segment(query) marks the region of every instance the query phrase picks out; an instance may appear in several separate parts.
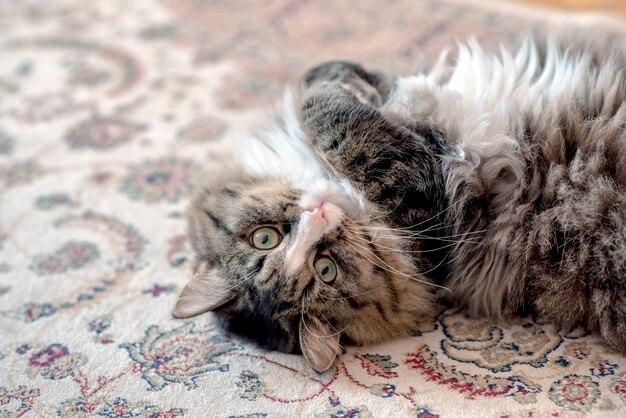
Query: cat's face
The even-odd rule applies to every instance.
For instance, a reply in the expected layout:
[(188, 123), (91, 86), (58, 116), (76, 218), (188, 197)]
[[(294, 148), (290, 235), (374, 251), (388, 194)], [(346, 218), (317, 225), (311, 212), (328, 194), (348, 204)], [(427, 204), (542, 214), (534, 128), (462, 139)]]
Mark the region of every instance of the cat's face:
[(264, 347), (286, 352), (302, 351), (311, 365), (320, 372), (328, 369), (341, 351), (340, 342), (365, 344), (416, 331), (421, 323), (429, 319), (433, 311), (431, 292), (407, 255), (400, 251), (401, 242), (380, 224), (364, 218), (338, 187), (323, 183), (314, 190), (307, 193), (293, 188), (279, 180), (265, 179), (229, 182), (202, 191), (196, 196), (188, 213), (189, 235), (198, 260), (196, 273), (181, 295), (174, 311), (176, 317), (189, 317), (211, 310), (215, 311), (229, 330), (253, 339)]

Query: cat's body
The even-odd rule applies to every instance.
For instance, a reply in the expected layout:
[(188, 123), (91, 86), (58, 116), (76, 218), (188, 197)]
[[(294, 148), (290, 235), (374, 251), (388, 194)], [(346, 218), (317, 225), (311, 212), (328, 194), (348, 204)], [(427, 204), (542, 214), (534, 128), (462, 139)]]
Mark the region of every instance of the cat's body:
[(198, 258), (197, 274), (182, 294), (174, 314), (183, 317), (214, 309), (232, 331), (250, 336), (269, 348), (303, 352), (316, 371), (330, 368), (342, 342), (364, 344), (415, 332), (438, 312), (436, 297), (465, 306), (472, 314), (500, 317), (528, 310), (563, 328), (582, 326), (601, 334), (609, 346), (626, 352), (626, 58), (620, 51), (604, 55), (582, 43), (570, 48), (549, 40), (541, 53), (530, 40), (515, 54), (487, 55), (475, 43), (461, 50), (455, 67), (446, 69), (442, 62), (428, 73), (401, 79), (365, 71), (357, 65), (337, 62), (319, 66), (304, 75), (296, 105), (288, 96), (281, 117), (270, 130), (237, 146), (234, 158), (213, 167), (189, 211), (190, 237)]

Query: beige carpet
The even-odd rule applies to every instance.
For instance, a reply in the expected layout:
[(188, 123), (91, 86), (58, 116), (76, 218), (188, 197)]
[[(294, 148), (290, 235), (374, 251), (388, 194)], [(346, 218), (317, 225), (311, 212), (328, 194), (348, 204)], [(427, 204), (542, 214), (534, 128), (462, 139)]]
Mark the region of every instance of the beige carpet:
[[(578, 334), (563, 335), (526, 317), (498, 325), (464, 318), (461, 313), (449, 311), (440, 316), (433, 332), (380, 345), (349, 349), (333, 369), (322, 375), (315, 374), (299, 356), (263, 351), (217, 329), (210, 314), (188, 321), (174, 320), (169, 313), (190, 269), (182, 215), (191, 186), (190, 179), (206, 155), (246, 121), (255, 108), (272, 102), (307, 66), (329, 58), (343, 58), (402, 73), (471, 33), (491, 47), (518, 36), (538, 21), (552, 26), (563, 20), (561, 15), (495, 2), (424, 0), (338, 2), (327, 0), (296, 1), (158, 0), (79, 1), (0, 0), (0, 417), (281, 417), (304, 416), (343, 417), (513, 417), (626, 416), (626, 359), (604, 349), (595, 337)], [(599, 28), (618, 32), (625, 24), (607, 19)]]

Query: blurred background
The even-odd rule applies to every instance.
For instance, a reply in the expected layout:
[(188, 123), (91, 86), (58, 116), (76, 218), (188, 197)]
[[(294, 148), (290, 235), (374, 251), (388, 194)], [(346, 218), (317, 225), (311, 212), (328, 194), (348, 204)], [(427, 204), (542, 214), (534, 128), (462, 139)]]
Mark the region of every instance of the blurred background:
[(587, 11), (597, 11), (616, 14), (617, 15), (626, 16), (626, 2), (622, 0), (516, 0), (531, 4), (535, 4), (554, 7), (567, 11), (576, 11), (580, 12)]

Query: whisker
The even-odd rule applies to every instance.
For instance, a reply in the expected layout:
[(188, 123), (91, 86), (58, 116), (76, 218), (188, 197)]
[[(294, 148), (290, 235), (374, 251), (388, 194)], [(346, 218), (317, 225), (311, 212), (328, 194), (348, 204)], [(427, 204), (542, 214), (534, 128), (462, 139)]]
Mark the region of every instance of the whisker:
[[(350, 246), (358, 253), (366, 259), (383, 270), (403, 276), (408, 278), (414, 281), (418, 282), (435, 287), (446, 289), (446, 287), (419, 279), (396, 269), (391, 266), (383, 260), (371, 250), (358, 244), (347, 241), (348, 245)], [(355, 247), (354, 245), (361, 248), (369, 253), (377, 259), (384, 264), (384, 267), (369, 258)]]
[[(454, 243), (460, 243), (467, 242), (476, 244), (480, 244), (480, 241), (472, 241), (473, 238), (481, 238), (471, 236), (464, 240), (456, 240), (452, 238), (465, 237), (468, 235), (477, 235), (485, 232), (488, 230), (471, 231), (459, 234), (449, 235), (440, 237), (424, 235), (417, 231), (413, 232), (404, 231), (403, 234), (397, 235), (393, 234), (394, 230), (389, 228), (381, 227), (369, 227), (360, 225), (359, 227), (363, 230), (368, 230), (375, 231), (377, 236), (379, 231), (388, 232), (388, 234), (379, 235), (383, 238), (397, 239), (418, 238), (426, 240), (433, 240)], [(353, 232), (362, 232), (348, 226), (346, 226)]]
[[(254, 278), (254, 276), (260, 272), (262, 268), (258, 268), (253, 271), (240, 278), (239, 280), (235, 281), (234, 285), (228, 288), (224, 291), (220, 291), (220, 293), (224, 293), (225, 294), (230, 291), (233, 290), (240, 288), (248, 281)], [(205, 273), (206, 276), (209, 273)]]
[(403, 200), (406, 195), (406, 189), (401, 199), (399, 201), (397, 205), (393, 208), (389, 210), (371, 218), (370, 217), (370, 221), (382, 218), (392, 213), (402, 204)]
[[(446, 259), (445, 256), (437, 265), (430, 269), (420, 273), (423, 274), (427, 274), (431, 272), (436, 270), (438, 268), (443, 265)], [(444, 286), (441, 286), (441, 288), (447, 290), (451, 295), (452, 293), (452, 291), (448, 288)]]
[[(434, 219), (440, 216), (452, 208), (454, 206), (451, 204), (444, 209), (429, 218), (422, 221), (416, 224), (408, 226), (396, 228), (399, 229), (411, 229), (417, 227)], [(396, 209), (399, 205), (399, 204), (392, 210), (392, 211)], [(371, 219), (376, 219), (380, 217), (379, 215), (378, 217), (377, 217)], [(389, 215), (390, 212), (385, 213)]]
[[(393, 232), (401, 236), (412, 236), (417, 234), (421, 234), (424, 232), (437, 230), (446, 229), (446, 226), (436, 228), (432, 227), (423, 230), (417, 231), (411, 231), (399, 228), (388, 227), (384, 226), (368, 225), (359, 225), (360, 228), (368, 230), (379, 230)], [(456, 234), (443, 236), (438, 238), (449, 238), (474, 234), (478, 234), (483, 233), (487, 231), (487, 229), (482, 229), (484, 230), (469, 231)], [(433, 239), (438, 237), (434, 237), (426, 236)], [(441, 224), (434, 224), (437, 225), (443, 225)]]
[(355, 294), (349, 296), (333, 297), (320, 295), (320, 297), (325, 299), (328, 300), (343, 300), (355, 298), (360, 296), (378, 291), (384, 288), (384, 286), (383, 286), (376, 288), (365, 291)]
[[(385, 246), (381, 244), (377, 243), (375, 244), (377, 249), (382, 252), (393, 252), (409, 254), (418, 254), (434, 252), (439, 251), (443, 249), (456, 246), (458, 244), (458, 240), (454, 242), (436, 248), (425, 250), (404, 250), (396, 248)], [(359, 236), (355, 236), (353, 239), (369, 244), (373, 244), (374, 242)]]
[(312, 335), (317, 338), (329, 338), (338, 335), (346, 329), (347, 329), (347, 326), (342, 329), (331, 334), (325, 335), (318, 335), (316, 334), (309, 328), (304, 319), (304, 313), (305, 309), (304, 302), (306, 297), (307, 299), (308, 295), (308, 291), (305, 290), (305, 292), (302, 298), (301, 317), (301, 322), (304, 326), (307, 331)]

